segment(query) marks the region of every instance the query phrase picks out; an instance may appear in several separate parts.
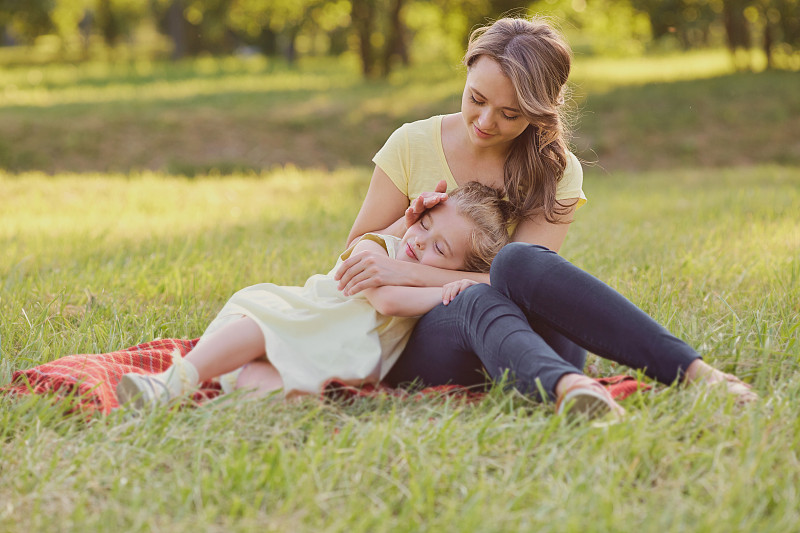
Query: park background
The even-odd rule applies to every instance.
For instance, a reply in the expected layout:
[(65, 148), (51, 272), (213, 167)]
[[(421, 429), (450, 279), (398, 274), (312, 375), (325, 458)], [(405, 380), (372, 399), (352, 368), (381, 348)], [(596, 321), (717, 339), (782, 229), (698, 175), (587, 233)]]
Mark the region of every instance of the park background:
[[(234, 290), (263, 281), (296, 285), (332, 265), (368, 186), (372, 155), (401, 123), (458, 110), (466, 70), (459, 63), (470, 29), (508, 13), (546, 15), (565, 33), (575, 52), (568, 104), (574, 152), (583, 160), (588, 204), (579, 211), (561, 254), (617, 289), (699, 350), (709, 362), (752, 383), (763, 401), (741, 409), (715, 392), (658, 386), (625, 402), (630, 417), (614, 425), (577, 424), (498, 386), (478, 405), (443, 397), (420, 400), (366, 399), (352, 405), (235, 401), (145, 414), (66, 415), (71, 401), (0, 395), (0, 531), (134, 530), (449, 531), (795, 531), (800, 520), (796, 505), (800, 474), (800, 379), (800, 4), (791, 0), (545, 0), (529, 3), (489, 0), (194, 0), (0, 0), (0, 386), (16, 371), (69, 354), (107, 352), (158, 338), (196, 338)], [(590, 355), (590, 375), (617, 374), (628, 370)]]

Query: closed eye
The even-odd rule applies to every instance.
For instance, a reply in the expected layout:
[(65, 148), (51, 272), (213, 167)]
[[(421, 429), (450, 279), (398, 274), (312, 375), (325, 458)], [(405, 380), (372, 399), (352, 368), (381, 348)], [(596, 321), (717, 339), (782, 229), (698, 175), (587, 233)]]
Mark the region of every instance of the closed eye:
[[(503, 112), (502, 114), (505, 119), (511, 121), (518, 119), (521, 115), (510, 116)], [(484, 105), (485, 103), (486, 102), (480, 101), (479, 101), (473, 96), (475, 95), (470, 95), (470, 98), (473, 103), (477, 105)]]
[[(431, 224), (428, 219), (431, 219), (430, 211), (426, 211), (420, 220), (420, 224), (423, 229), (428, 230), (430, 229), (431, 225)], [(426, 224), (426, 220), (427, 222), (428, 220), (427, 225)]]

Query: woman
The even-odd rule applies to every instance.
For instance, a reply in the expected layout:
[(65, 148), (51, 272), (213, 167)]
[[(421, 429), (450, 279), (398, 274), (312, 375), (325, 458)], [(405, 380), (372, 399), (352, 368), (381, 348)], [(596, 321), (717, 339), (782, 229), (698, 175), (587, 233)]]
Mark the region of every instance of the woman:
[(371, 253), (355, 254), (343, 263), (336, 276), (345, 295), (381, 285), (440, 284), (466, 277), (484, 283), (465, 290), (448, 306), (438, 306), (419, 320), (406, 349), (386, 380), (395, 385), (416, 381), (427, 386), (451, 382), (467, 385), (485, 384), (485, 372), (495, 381), (506, 375), (520, 391), (535, 394), (542, 390), (549, 399), (576, 401), (580, 409), (623, 412), (605, 392), (581, 373), (587, 350), (640, 370), (668, 385), (677, 380), (722, 383), (743, 401), (756, 398), (746, 385), (704, 363), (694, 351), (609, 287), (557, 256), (575, 210), (587, 201), (581, 190), (582, 172), (576, 157), (568, 151), (562, 112), (572, 53), (562, 37), (544, 21), (505, 18), (472, 33), (464, 61), (468, 70), (460, 113), (407, 124), (396, 131), (374, 158), (376, 166), (366, 197), (350, 233), (349, 241), (369, 231), (399, 234), (419, 211), (446, 199), (444, 192), (470, 180), (505, 189), (516, 211), (518, 222), (512, 229), (512, 242), (495, 258), (490, 275), (471, 274), (392, 263)]

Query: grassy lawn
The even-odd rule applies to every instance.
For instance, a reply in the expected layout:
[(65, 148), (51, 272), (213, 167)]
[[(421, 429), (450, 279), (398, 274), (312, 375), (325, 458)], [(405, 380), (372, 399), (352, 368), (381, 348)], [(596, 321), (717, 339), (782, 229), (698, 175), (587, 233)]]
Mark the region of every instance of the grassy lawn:
[[(434, 64), (397, 72), (385, 81), (362, 82), (356, 62), (307, 60), (294, 70), (268, 59), (206, 58), (177, 64), (140, 62), (6, 67), (0, 73), (0, 168), (11, 170), (126, 172), (150, 169), (183, 175), (268, 169), (285, 164), (325, 169), (366, 165), (391, 132), (400, 124), (435, 114), (458, 111), (465, 72), (456, 65)], [(800, 72), (734, 73), (725, 51), (685, 54), (645, 60), (576, 57), (572, 78), (576, 152), (585, 160), (596, 162), (609, 171), (771, 163), (800, 165), (800, 91)]]
[[(0, 531), (356, 531), (793, 531), (798, 524), (800, 361), (800, 160), (797, 150), (798, 96), (785, 85), (796, 80), (795, 73), (735, 74), (709, 67), (688, 78), (616, 62), (576, 80), (584, 115), (577, 139), (592, 139), (600, 164), (587, 168), (584, 187), (590, 203), (580, 210), (562, 252), (570, 260), (609, 283), (692, 345), (710, 362), (751, 382), (764, 400), (740, 410), (714, 391), (662, 388), (626, 400), (629, 418), (612, 426), (577, 425), (553, 415), (552, 408), (497, 389), (478, 405), (466, 405), (452, 399), (415, 401), (365, 400), (349, 406), (232, 400), (195, 409), (160, 411), (133, 418), (123, 411), (90, 419), (63, 416), (64, 406), (40, 397), (14, 399), (0, 394)], [(207, 60), (171, 68), (158, 65), (14, 67), (0, 72), (2, 80), (17, 87), (0, 100), (0, 220), (0, 385), (15, 371), (71, 353), (106, 352), (161, 337), (196, 338), (235, 289), (266, 280), (293, 285), (332, 265), (367, 188), (369, 157), (398, 122), (457, 108), (458, 77), (410, 71), (384, 82), (358, 83), (354, 71), (317, 64), (290, 73), (268, 63)], [(591, 357), (592, 371), (605, 376), (628, 370)], [(678, 145), (694, 138), (695, 155)], [(297, 167), (278, 165), (296, 156)]]

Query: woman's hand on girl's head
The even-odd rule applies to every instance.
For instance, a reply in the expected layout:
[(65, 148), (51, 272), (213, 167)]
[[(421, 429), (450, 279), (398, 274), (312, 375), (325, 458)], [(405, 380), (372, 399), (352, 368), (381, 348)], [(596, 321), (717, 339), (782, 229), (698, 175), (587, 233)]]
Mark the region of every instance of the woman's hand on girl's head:
[(435, 188), (433, 192), (423, 192), (415, 200), (411, 202), (405, 213), (405, 223), (407, 228), (416, 223), (425, 211), (447, 200), (448, 196), (446, 192), (447, 185), (445, 180), (440, 180)]
[(471, 286), (478, 284), (478, 282), (468, 279), (463, 279), (446, 284), (442, 288), (442, 304), (447, 305), (461, 292)]
[(338, 289), (342, 291), (345, 296), (350, 296), (369, 288), (375, 288), (387, 285), (408, 285), (408, 279), (403, 269), (406, 263), (390, 258), (385, 254), (369, 251), (360, 251), (353, 254), (341, 264), (334, 277), (339, 282)]

